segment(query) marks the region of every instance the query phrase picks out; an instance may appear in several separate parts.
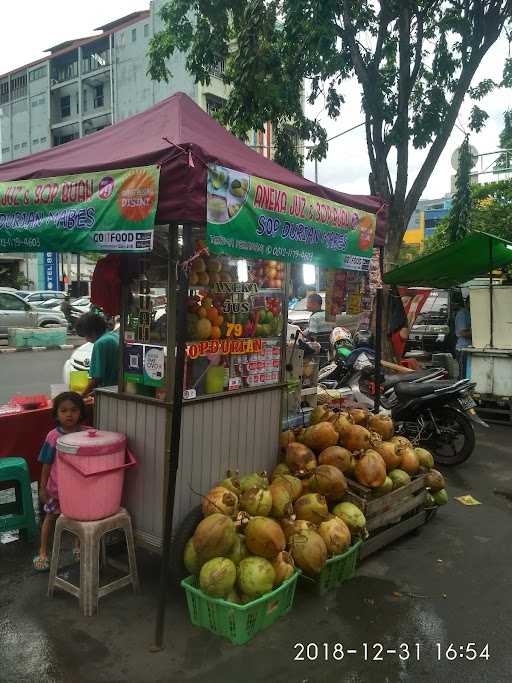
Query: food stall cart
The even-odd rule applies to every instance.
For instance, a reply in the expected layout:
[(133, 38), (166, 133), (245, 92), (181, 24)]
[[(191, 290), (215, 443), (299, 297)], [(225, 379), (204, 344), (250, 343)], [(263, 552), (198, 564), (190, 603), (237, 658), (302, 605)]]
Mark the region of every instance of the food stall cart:
[[(230, 465), (247, 472), (272, 468), (276, 461), (284, 381), (287, 290), (287, 262), (319, 263), (336, 269), (367, 270), (374, 247), (384, 244), (386, 207), (378, 197), (350, 196), (306, 181), (250, 149), (220, 126), (184, 94), (178, 93), (144, 112), (90, 136), (0, 167), (0, 178), (10, 195), (24, 199), (24, 179), (32, 179), (35, 199), (46, 207), (60, 201), (48, 239), (37, 237), (48, 213), (33, 210), (22, 234), (12, 221), (3, 242), (10, 249), (74, 251), (141, 252), (137, 259), (121, 258), (111, 280), (123, 280), (119, 386), (96, 391), (95, 426), (125, 433), (139, 463), (126, 483), (124, 503), (131, 512), (137, 540), (153, 550), (163, 548), (163, 567), (168, 565), (171, 534), (214, 482), (222, 478)], [(159, 317), (151, 302), (151, 290), (166, 288), (166, 314)]]
[[(505, 415), (508, 421), (512, 421), (511, 399), (512, 395), (512, 349), (511, 334), (512, 287), (494, 285), (493, 272), (497, 269), (512, 265), (512, 243), (488, 234), (476, 231), (463, 239), (436, 252), (387, 273), (384, 279), (386, 283), (402, 286), (433, 287), (445, 289), (466, 283), (483, 274), (489, 274), (489, 285), (485, 287), (469, 287), (472, 329), (472, 345), (464, 350), (468, 357), (466, 372), (468, 378), (476, 383), (475, 394), (480, 400), (479, 412)], [(488, 401), (499, 405), (486, 406)]]

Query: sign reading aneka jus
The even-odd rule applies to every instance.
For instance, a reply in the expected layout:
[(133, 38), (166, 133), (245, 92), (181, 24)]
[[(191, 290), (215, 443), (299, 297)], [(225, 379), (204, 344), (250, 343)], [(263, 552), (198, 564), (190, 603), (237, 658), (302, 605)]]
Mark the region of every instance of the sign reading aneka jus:
[(208, 173), (207, 190), (207, 238), (210, 251), (229, 254), (243, 258), (255, 258), (293, 262), (309, 263), (347, 270), (368, 270), (372, 253), (377, 219), (374, 214), (330, 201), (298, 190), (221, 166), (211, 166)]
[(58, 252), (109, 251), (147, 251), (152, 249), (154, 223), (158, 201), (159, 169), (155, 166), (142, 167), (49, 178), (0, 182), (0, 251)]

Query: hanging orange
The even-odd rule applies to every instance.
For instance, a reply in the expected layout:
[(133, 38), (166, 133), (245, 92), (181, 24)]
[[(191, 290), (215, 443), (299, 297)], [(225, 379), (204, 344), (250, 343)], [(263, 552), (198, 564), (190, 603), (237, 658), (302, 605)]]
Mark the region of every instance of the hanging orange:
[(218, 312), (216, 308), (212, 306), (212, 307), (208, 308), (207, 313), (207, 317), (213, 325), (217, 325), (218, 316)]
[(206, 318), (207, 316), (207, 309), (201, 306), (200, 306), (197, 311), (197, 315), (201, 318)]
[(212, 326), (211, 333), (211, 338), (213, 339), (217, 339), (221, 337), (221, 331), (220, 327), (216, 326)]

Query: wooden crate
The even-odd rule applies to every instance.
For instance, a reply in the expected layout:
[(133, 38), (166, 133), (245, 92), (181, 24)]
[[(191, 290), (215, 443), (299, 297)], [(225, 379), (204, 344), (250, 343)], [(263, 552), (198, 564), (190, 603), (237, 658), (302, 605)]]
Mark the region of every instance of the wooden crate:
[(427, 511), (422, 507), (420, 510), (411, 516), (373, 535), (362, 544), (360, 552), (359, 559), (362, 560), (377, 551), (388, 545), (399, 538), (409, 533), (415, 529), (425, 524), (429, 518)]
[(342, 500), (356, 504), (362, 511), (367, 519), (367, 529), (370, 534), (378, 530), (401, 521), (404, 516), (417, 509), (424, 509), (427, 493), (425, 486), (426, 475), (419, 475), (405, 486), (377, 498), (373, 498), (372, 489), (365, 487), (351, 479), (347, 479), (349, 489)]

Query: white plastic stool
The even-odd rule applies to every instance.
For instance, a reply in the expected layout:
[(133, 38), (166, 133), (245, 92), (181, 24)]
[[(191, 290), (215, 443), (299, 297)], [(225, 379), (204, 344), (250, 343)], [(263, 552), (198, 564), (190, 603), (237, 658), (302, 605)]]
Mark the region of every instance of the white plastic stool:
[[(55, 529), (48, 588), (48, 596), (53, 597), (55, 586), (79, 598), (80, 608), (84, 616), (94, 616), (97, 612), (99, 598), (127, 585), (131, 584), (135, 593), (139, 592), (139, 584), (134, 547), (133, 535), (130, 514), (122, 507), (119, 512), (105, 519), (94, 521), (80, 521), (69, 518), (62, 514), (57, 519)], [(80, 539), (80, 585), (77, 586), (57, 575), (59, 565), (62, 531), (69, 531)], [(125, 535), (127, 545), (129, 566), (107, 559), (104, 535), (113, 530), (122, 530)], [(105, 585), (99, 588), (99, 577), (100, 551), (102, 562), (128, 573), (124, 576)]]

